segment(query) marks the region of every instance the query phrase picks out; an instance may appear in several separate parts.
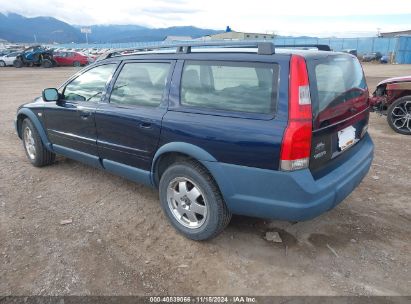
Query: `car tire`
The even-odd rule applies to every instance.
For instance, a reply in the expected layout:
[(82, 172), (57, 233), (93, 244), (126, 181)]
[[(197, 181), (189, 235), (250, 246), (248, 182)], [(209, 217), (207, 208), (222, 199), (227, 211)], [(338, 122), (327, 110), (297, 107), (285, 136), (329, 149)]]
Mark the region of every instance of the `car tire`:
[(55, 154), (46, 149), (39, 135), (37, 130), (33, 124), (30, 119), (26, 118), (23, 122), (21, 128), (21, 132), (22, 140), (25, 152), (27, 157), (32, 164), (37, 167), (40, 167), (52, 164), (55, 159)]
[(53, 65), (52, 61), (48, 59), (45, 59), (41, 62), (41, 66), (44, 68), (49, 68), (53, 67)]
[(23, 67), (23, 63), (22, 60), (18, 59), (16, 59), (15, 61), (14, 59), (13, 65), (15, 68), (19, 68)]
[(168, 167), (162, 175), (159, 184), (159, 193), (161, 206), (164, 212), (175, 229), (186, 237), (193, 240), (200, 241), (210, 239), (219, 234), (228, 224), (231, 218), (231, 214), (226, 205), (214, 179), (200, 163), (193, 161), (176, 162)]
[(0, 60), (0, 67), (6, 67), (6, 63), (4, 61)]
[(77, 61), (76, 60), (73, 64), (74, 67), (80, 67), (81, 65), (81, 63)]
[(387, 120), (390, 127), (396, 132), (400, 134), (407, 135), (411, 135), (411, 96), (405, 96), (398, 99), (392, 103), (389, 107), (387, 111)]

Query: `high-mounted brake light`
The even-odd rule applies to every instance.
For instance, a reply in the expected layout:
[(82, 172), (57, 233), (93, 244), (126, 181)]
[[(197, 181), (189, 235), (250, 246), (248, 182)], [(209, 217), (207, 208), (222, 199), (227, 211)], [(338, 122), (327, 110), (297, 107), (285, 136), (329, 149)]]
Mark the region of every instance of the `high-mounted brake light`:
[(290, 62), (289, 100), (289, 118), (288, 125), (285, 131), (282, 143), (280, 161), (280, 169), (286, 171), (290, 171), (308, 168), (311, 150), (312, 130), (312, 114), (310, 92), (307, 68), (304, 57), (296, 55), (292, 55)]

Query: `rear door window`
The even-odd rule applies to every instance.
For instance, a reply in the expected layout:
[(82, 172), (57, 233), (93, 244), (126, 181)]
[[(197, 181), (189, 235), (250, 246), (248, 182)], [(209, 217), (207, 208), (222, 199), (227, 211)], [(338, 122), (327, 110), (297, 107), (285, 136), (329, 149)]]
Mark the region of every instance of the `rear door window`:
[(181, 84), (181, 103), (183, 106), (213, 109), (225, 111), (265, 114), (273, 113), (276, 104), (279, 68), (277, 64), (263, 63), (229, 62), (211, 61), (186, 61), (184, 65)]

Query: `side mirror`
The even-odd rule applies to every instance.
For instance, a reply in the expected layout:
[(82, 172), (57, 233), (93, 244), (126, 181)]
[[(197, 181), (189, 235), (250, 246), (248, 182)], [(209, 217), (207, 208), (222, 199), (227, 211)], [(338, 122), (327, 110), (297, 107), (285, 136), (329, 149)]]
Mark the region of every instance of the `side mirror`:
[(48, 88), (43, 90), (42, 95), (44, 101), (58, 101), (59, 99), (59, 94), (57, 90), (58, 89), (52, 88)]

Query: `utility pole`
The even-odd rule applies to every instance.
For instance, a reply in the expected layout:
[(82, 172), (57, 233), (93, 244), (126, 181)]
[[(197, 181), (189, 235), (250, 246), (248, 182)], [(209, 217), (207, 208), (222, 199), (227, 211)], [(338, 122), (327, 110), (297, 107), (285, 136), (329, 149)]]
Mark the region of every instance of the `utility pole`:
[(34, 40), (37, 45), (37, 38), (35, 33), (34, 35)]

